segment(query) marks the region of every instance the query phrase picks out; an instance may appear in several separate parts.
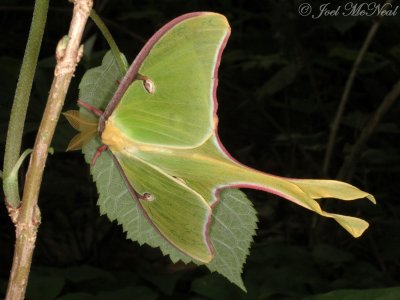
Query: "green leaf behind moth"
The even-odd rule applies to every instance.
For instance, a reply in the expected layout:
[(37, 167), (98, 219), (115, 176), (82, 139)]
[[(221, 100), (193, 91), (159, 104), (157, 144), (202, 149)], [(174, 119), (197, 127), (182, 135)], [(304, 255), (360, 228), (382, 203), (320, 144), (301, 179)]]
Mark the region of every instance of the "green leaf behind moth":
[[(241, 288), (245, 290), (241, 276), (242, 270), (255, 232), (257, 219), (255, 210), (245, 194), (238, 190), (231, 189), (229, 190), (222, 190), (220, 194), (221, 200), (219, 204), (213, 208), (213, 218), (210, 233), (210, 237), (215, 253), (214, 259), (206, 265), (210, 271), (216, 271)], [(111, 153), (107, 151), (100, 156), (91, 172), (96, 183), (99, 195), (98, 203), (101, 214), (106, 214), (111, 221), (115, 220), (122, 225), (129, 239), (136, 241), (141, 245), (145, 243), (153, 247), (159, 247), (164, 255), (169, 255), (173, 262), (180, 260), (186, 263), (190, 262), (199, 263), (175, 248), (158, 233), (143, 214), (139, 205), (130, 195), (121, 176), (112, 159)], [(86, 72), (80, 84), (80, 100), (99, 108), (104, 109), (115, 91), (122, 76), (110, 51), (105, 56), (101, 65)], [(101, 140), (97, 137), (85, 145), (83, 149), (86, 161), (90, 162)], [(89, 113), (81, 108), (81, 113)]]

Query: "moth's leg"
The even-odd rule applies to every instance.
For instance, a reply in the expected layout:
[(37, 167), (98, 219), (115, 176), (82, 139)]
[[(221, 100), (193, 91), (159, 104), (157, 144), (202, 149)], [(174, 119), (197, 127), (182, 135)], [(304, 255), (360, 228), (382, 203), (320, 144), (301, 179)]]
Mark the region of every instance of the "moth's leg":
[(94, 166), (98, 158), (101, 154), (103, 152), (107, 150), (108, 148), (108, 146), (104, 144), (100, 146), (97, 149), (97, 150), (92, 159), (91, 165)]
[(79, 106), (80, 106), (90, 111), (95, 115), (99, 117), (103, 115), (103, 111), (102, 111), (95, 107), (87, 103), (80, 100), (77, 101), (77, 102)]

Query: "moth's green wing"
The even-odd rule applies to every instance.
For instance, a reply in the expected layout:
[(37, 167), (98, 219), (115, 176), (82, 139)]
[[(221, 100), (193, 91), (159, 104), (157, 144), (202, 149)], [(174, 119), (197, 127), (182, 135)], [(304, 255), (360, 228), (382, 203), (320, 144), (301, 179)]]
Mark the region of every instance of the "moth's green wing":
[[(251, 202), (238, 190), (231, 189), (223, 191), (220, 204), (213, 208), (212, 219), (209, 236), (215, 254), (213, 259), (204, 266), (213, 272), (218, 272), (240, 287), (245, 290), (241, 277), (243, 265), (245, 263), (256, 227), (256, 213)], [(146, 244), (152, 247), (159, 247), (164, 255), (169, 255), (173, 263), (177, 261), (200, 263), (176, 248), (164, 237), (158, 233), (154, 226), (148, 221), (138, 201), (134, 200), (126, 188), (123, 178), (113, 162), (111, 153), (107, 151), (98, 158), (95, 165), (91, 165), (91, 171), (99, 193), (98, 203), (101, 214), (107, 215), (110, 220), (118, 222), (127, 234), (127, 238), (137, 242), (141, 245)], [(102, 65), (87, 72), (81, 82), (79, 99), (103, 110), (107, 106), (117, 87), (116, 82), (122, 80), (120, 72), (112, 54), (108, 52), (104, 57)], [(83, 150), (87, 164), (91, 162), (96, 150), (100, 145), (99, 140), (96, 138), (84, 145)], [(81, 109), (82, 115), (88, 111)]]
[(222, 51), (225, 45), (230, 32), (230, 27), (225, 17), (219, 14), (206, 12), (187, 15), (176, 19), (164, 26), (150, 39), (132, 65), (139, 65), (139, 74), (147, 77), (154, 83), (155, 93), (149, 93), (145, 88), (142, 81), (137, 80), (132, 83), (109, 118), (113, 125), (126, 135), (129, 139), (142, 143), (182, 148), (191, 148), (201, 144), (210, 137), (214, 130), (214, 119), (216, 104), (217, 71)]
[(124, 178), (129, 187), (135, 189), (130, 191), (135, 195), (135, 191), (140, 194), (149, 193), (153, 199), (149, 200), (138, 199), (145, 213), (149, 220), (161, 233), (170, 243), (186, 254), (202, 262), (207, 263), (213, 258), (208, 232), (211, 219), (211, 208), (205, 201), (200, 194), (191, 189), (178, 179), (168, 175), (161, 170), (133, 156), (119, 153), (115, 153), (115, 157), (123, 172)]
[(344, 182), (329, 180), (295, 179), (280, 177), (261, 172), (247, 167), (232, 159), (220, 143), (218, 137), (214, 136), (197, 149), (174, 149), (170, 151), (140, 151), (137, 155), (144, 160), (172, 175), (183, 180), (189, 187), (197, 192), (213, 207), (217, 200), (214, 192), (226, 187), (239, 187), (256, 189), (275, 194), (287, 199), (305, 208), (313, 211), (325, 217), (332, 218), (351, 234), (355, 237), (359, 237), (369, 226), (367, 222), (361, 219), (350, 216), (330, 213), (323, 210), (316, 199), (325, 198), (334, 198), (349, 201), (367, 197), (371, 202), (375, 203), (375, 199), (372, 195)]

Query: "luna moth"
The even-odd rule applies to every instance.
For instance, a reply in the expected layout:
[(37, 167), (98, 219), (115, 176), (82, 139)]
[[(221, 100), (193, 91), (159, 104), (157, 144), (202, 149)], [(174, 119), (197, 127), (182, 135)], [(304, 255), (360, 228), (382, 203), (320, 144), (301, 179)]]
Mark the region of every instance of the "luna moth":
[(260, 190), (280, 196), (328, 218), (332, 218), (355, 237), (359, 237), (368, 227), (368, 223), (360, 218), (325, 212), (315, 199), (326, 198), (335, 198), (343, 200), (353, 200), (366, 197), (375, 204), (373, 196), (349, 184), (340, 181), (284, 178), (261, 172), (241, 164), (232, 157), (222, 144), (218, 136), (217, 98), (218, 70), (223, 50), (230, 34), (229, 23), (223, 15), (209, 12), (196, 12), (183, 15), (167, 23), (150, 38), (131, 65), (104, 112), (83, 102), (79, 104), (98, 116), (98, 122), (94, 122), (73, 111), (65, 112), (66, 117), (80, 133), (70, 141), (69, 150), (79, 149), (85, 142), (98, 134), (102, 144), (94, 158), (93, 163), (103, 150), (111, 151), (115, 166), (119, 170), (132, 197), (132, 201), (138, 201), (146, 218), (166, 240), (185, 254), (202, 263), (209, 263), (215, 255), (209, 237), (213, 209), (219, 202), (219, 190), (226, 188), (247, 188)]

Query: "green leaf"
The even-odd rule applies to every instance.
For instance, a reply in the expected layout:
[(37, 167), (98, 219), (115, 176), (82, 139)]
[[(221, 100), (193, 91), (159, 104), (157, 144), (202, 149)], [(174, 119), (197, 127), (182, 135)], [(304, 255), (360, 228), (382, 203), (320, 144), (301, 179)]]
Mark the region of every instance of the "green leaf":
[(132, 287), (127, 287), (115, 290), (99, 292), (96, 296), (88, 293), (70, 293), (56, 299), (59, 300), (93, 300), (91, 299), (101, 300), (116, 299), (120, 300), (141, 299), (152, 300), (158, 299), (158, 294), (147, 287), (141, 286), (134, 286), (136, 287), (130, 286)]
[(316, 262), (323, 264), (342, 264), (351, 262), (355, 260), (354, 256), (350, 253), (337, 248), (331, 246), (327, 244), (319, 244), (314, 247), (312, 253), (314, 258)]
[(282, 67), (279, 71), (278, 71), (258, 90), (257, 95), (259, 99), (260, 99), (266, 96), (270, 96), (275, 94), (279, 92), (294, 82), (298, 74), (302, 67), (299, 63), (292, 63)]
[[(330, 57), (334, 57), (347, 61), (353, 62), (357, 58), (358, 52), (360, 50), (356, 50), (350, 49), (344, 46), (336, 46), (330, 50), (329, 55)], [(363, 60), (366, 63), (371, 63), (379, 61), (383, 59), (379, 54), (372, 52), (367, 52)]]
[(49, 300), (53, 299), (60, 294), (65, 284), (65, 279), (60, 276), (55, 276), (43, 271), (39, 270), (32, 270), (29, 277), (29, 281), (26, 293), (26, 298), (30, 300)]
[(328, 293), (321, 294), (309, 297), (303, 298), (303, 300), (338, 300), (336, 299), (345, 300), (395, 300), (400, 299), (400, 287), (395, 287), (391, 288), (371, 289), (361, 290), (349, 289), (332, 291)]
[(180, 279), (184, 274), (183, 272), (171, 272), (167, 270), (163, 271), (158, 266), (156, 267), (151, 263), (144, 261), (138, 265), (136, 272), (140, 275), (140, 277), (152, 283), (156, 287), (164, 294), (171, 296), (173, 295), (175, 288), (177, 284)]
[(277, 65), (286, 65), (287, 61), (282, 57), (282, 54), (278, 53), (274, 53), (276, 54), (264, 55), (256, 55), (249, 57), (245, 57), (245, 61), (241, 64), (243, 71), (247, 71), (257, 69), (269, 70), (272, 66)]
[(255, 234), (256, 224), (257, 221), (256, 212), (251, 203), (242, 191), (235, 189), (227, 189), (220, 192), (221, 201), (213, 210), (213, 223), (211, 229), (211, 239), (215, 253), (215, 259), (206, 265), (210, 270), (218, 272), (226, 277), (241, 288), (245, 290), (240, 274), (241, 274), (243, 266), (249, 253), (249, 248)]
[(59, 300), (93, 300), (97, 298), (93, 295), (86, 293), (71, 293), (64, 295), (56, 299)]
[(68, 280), (74, 283), (80, 283), (92, 280), (96, 280), (97, 281), (101, 280), (109, 282), (117, 281), (111, 273), (101, 269), (90, 266), (82, 265), (84, 266), (75, 266), (62, 270), (61, 274)]
[(106, 300), (113, 299), (124, 300), (139, 299), (154, 300), (158, 299), (158, 294), (150, 289), (150, 288), (143, 286), (137, 286), (135, 287), (128, 287), (112, 291), (103, 292), (99, 293), (96, 297), (97, 300)]
[[(213, 210), (213, 220), (211, 228), (211, 241), (215, 254), (214, 259), (206, 266), (212, 271), (217, 271), (244, 290), (244, 286), (241, 277), (242, 270), (256, 227), (256, 215), (251, 203), (242, 192), (235, 190), (221, 191), (221, 201)], [(99, 198), (98, 202), (101, 214), (106, 214), (110, 220), (117, 220), (126, 232), (128, 238), (141, 244), (147, 244), (153, 247), (159, 247), (164, 255), (169, 255), (173, 262), (182, 261), (186, 263), (192, 261), (196, 264), (200, 264), (178, 250), (165, 240), (154, 228), (143, 214), (138, 204), (129, 193), (118, 170), (115, 166), (110, 153), (105, 151), (100, 157), (91, 171), (99, 193)], [(80, 84), (80, 100), (103, 110), (111, 98), (122, 76), (119, 71), (114, 59), (109, 51), (105, 56), (101, 66), (90, 70), (86, 73)], [(90, 162), (100, 142), (97, 137), (84, 146), (83, 150), (86, 161)], [(88, 114), (86, 110), (81, 109), (82, 113)]]
[(198, 278), (193, 281), (191, 286), (191, 290), (202, 296), (206, 296), (206, 299), (219, 300), (242, 299), (244, 295), (244, 293), (238, 289), (232, 289), (229, 284), (225, 279), (220, 276), (216, 274), (211, 274)]

